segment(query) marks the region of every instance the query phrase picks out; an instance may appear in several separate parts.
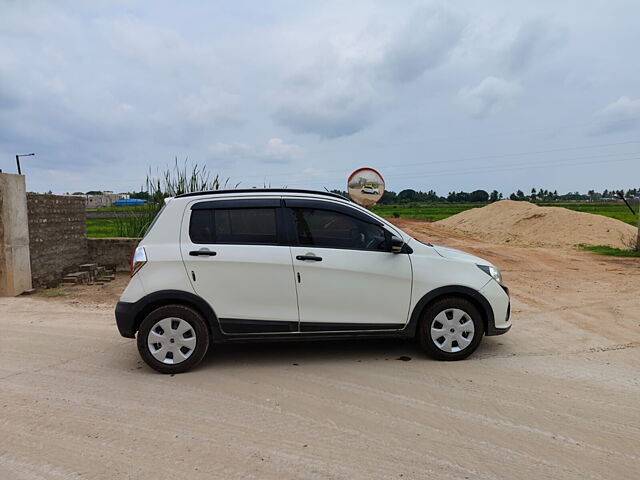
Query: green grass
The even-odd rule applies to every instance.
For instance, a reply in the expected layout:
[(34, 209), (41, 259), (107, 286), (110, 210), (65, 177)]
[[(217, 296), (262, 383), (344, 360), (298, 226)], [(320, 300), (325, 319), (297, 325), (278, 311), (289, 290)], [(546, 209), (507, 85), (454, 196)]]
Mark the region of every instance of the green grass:
[(595, 246), (580, 244), (582, 245), (578, 245), (581, 249), (595, 253), (601, 255), (613, 256), (618, 257), (635, 257), (640, 258), (640, 251), (634, 250), (630, 250), (620, 249), (612, 247), (599, 245), (600, 246)]
[(484, 207), (487, 203), (454, 203), (450, 204), (442, 203), (435, 204), (423, 203), (416, 203), (414, 204), (377, 205), (370, 208), (373, 212), (384, 217), (393, 217), (398, 215), (403, 218), (437, 221), (448, 217), (469, 209), (474, 208)]
[[(587, 203), (558, 202), (560, 203), (539, 203), (540, 206), (552, 206), (563, 207), (571, 210), (595, 214), (611, 217), (632, 225), (637, 227), (637, 216), (632, 214), (624, 203), (599, 203), (601, 202)], [(637, 205), (634, 206), (637, 211)]]
[[(486, 203), (439, 203), (435, 204), (425, 203), (415, 203), (411, 204), (377, 205), (370, 209), (379, 215), (386, 217), (399, 216), (403, 218), (437, 221), (469, 209), (484, 207)], [(637, 225), (637, 218), (621, 203), (582, 203), (561, 202), (557, 203), (541, 203), (537, 205), (546, 206), (563, 207), (568, 209), (611, 217), (635, 226)], [(87, 219), (87, 236), (95, 238), (112, 237), (127, 235), (127, 229), (123, 229), (123, 223), (127, 219), (108, 219)], [(145, 207), (108, 207), (108, 209), (118, 211), (137, 211), (144, 215)], [(131, 236), (141, 236), (136, 232), (142, 228), (132, 224)], [(138, 223), (138, 218), (127, 221), (133, 224)]]
[[(377, 205), (370, 209), (377, 214), (386, 217), (392, 217), (396, 214), (403, 218), (437, 221), (448, 217), (469, 209), (483, 207), (487, 205), (486, 203), (454, 203), (450, 204), (444, 203), (431, 204), (425, 203), (409, 204)], [(617, 219), (626, 223), (637, 226), (637, 216), (633, 215), (623, 203), (583, 203), (563, 202), (549, 203), (537, 203), (537, 205), (544, 206), (562, 207), (577, 211), (601, 215)]]
[(138, 206), (115, 206), (103, 207), (87, 209), (87, 211), (92, 212), (117, 211), (115, 212), (130, 211), (137, 211), (144, 210), (146, 206), (144, 205), (140, 205)]
[(86, 235), (90, 238), (99, 238), (118, 237), (118, 230), (117, 219), (113, 218), (102, 218), (98, 219), (86, 219)]

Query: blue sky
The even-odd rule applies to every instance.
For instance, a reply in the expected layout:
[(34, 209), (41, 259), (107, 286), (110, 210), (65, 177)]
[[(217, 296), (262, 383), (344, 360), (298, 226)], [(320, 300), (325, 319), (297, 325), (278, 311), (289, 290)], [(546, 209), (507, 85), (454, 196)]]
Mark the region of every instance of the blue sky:
[(344, 188), (348, 174), (358, 167), (371, 166), (382, 172), (389, 189), (433, 189), (444, 195), (450, 190), (497, 189), (505, 193), (533, 187), (564, 191), (637, 187), (640, 183), (640, 67), (638, 59), (640, 3), (632, 1), (488, 2), (368, 2), (224, 1), (157, 2), (0, 1), (0, 169), (15, 172), (15, 153), (37, 153), (23, 161), (29, 191), (138, 190), (148, 171), (187, 157), (244, 187), (269, 185), (308, 188)]

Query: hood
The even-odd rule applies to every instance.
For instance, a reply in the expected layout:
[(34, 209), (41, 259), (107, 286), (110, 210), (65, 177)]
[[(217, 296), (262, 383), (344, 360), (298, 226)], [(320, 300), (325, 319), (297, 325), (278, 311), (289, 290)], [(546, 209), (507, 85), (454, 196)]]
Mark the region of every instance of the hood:
[(471, 263), (485, 265), (491, 265), (491, 263), (481, 258), (464, 252), (456, 249), (441, 246), (437, 245), (432, 246), (438, 254), (443, 257), (449, 259), (461, 261)]

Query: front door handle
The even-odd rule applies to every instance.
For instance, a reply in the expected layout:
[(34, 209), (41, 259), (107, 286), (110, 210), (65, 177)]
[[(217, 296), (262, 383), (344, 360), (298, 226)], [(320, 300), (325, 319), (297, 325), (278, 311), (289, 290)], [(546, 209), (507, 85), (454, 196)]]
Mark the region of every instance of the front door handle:
[(189, 252), (190, 257), (191, 256), (215, 256), (218, 254), (214, 251), (204, 250), (194, 250)]
[(313, 255), (299, 255), (295, 257), (297, 260), (306, 261), (304, 260), (315, 261), (322, 261), (322, 257), (317, 256)]

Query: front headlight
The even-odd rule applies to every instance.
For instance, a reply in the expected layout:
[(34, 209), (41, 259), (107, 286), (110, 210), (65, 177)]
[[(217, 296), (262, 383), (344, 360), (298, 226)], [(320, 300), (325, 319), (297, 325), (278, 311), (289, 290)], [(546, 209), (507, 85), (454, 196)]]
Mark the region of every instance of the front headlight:
[(502, 284), (502, 278), (500, 270), (493, 266), (481, 265), (477, 265), (479, 268), (490, 276), (500, 284)]

